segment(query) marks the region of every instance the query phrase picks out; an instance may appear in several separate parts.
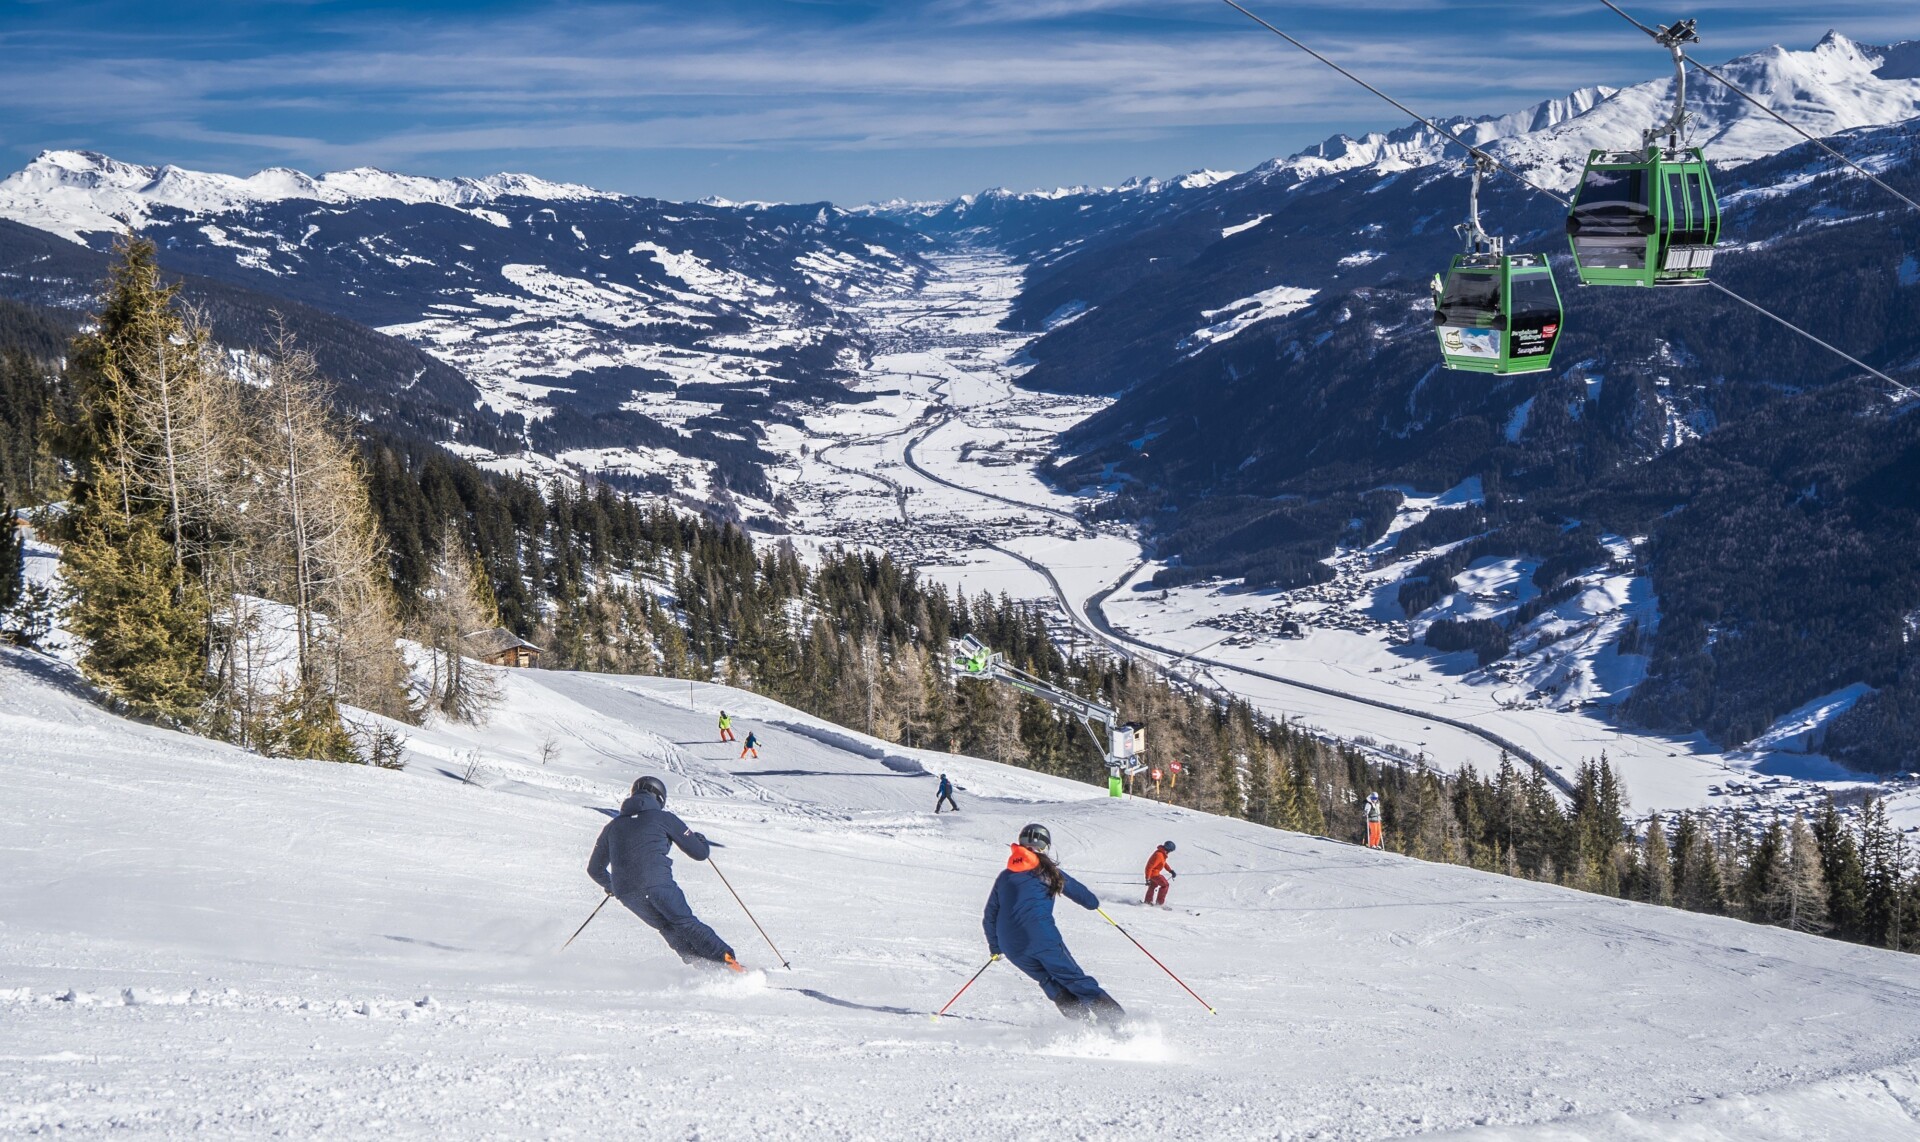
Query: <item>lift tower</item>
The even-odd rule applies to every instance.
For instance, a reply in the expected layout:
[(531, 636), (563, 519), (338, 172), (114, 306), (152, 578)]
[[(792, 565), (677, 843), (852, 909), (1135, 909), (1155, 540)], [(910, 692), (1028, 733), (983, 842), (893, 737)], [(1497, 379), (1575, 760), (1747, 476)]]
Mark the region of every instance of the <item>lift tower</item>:
[[(1100, 751), (1109, 773), (1109, 794), (1114, 797), (1124, 797), (1124, 778), (1145, 770), (1144, 724), (1120, 721), (1118, 712), (1111, 707), (1055, 687), (1007, 663), (1004, 655), (991, 650), (970, 634), (957, 641), (952, 671), (956, 677), (1002, 682), (1015, 689), (1038, 698), (1078, 719)], [(1093, 728), (1095, 722), (1105, 728), (1105, 743)]]

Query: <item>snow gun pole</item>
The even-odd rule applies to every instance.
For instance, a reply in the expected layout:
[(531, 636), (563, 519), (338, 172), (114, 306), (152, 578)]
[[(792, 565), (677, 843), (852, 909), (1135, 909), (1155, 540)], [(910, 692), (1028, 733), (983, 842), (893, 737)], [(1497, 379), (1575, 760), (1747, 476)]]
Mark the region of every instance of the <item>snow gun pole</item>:
[(709, 858), (707, 862), (713, 869), (742, 908), (775, 955), (781, 962), (783, 968), (790, 971), (791, 965), (778, 949), (741, 898), (721, 871)]
[(1217, 1015), (1217, 1011), (1188, 986), (1174, 973), (1102, 909), (1099, 909), (1098, 914), (1115, 928), (1167, 974), (1189, 994), (1204, 1006), (1212, 1014)]
[(954, 995), (940, 1010), (930, 1017), (936, 1021), (945, 1014), (985, 971), (996, 961), (1002, 957), (996, 954), (989, 959)]
[(563, 952), (591, 922), (597, 916), (599, 912), (612, 897), (611, 891), (609, 890), (587, 919), (569, 938), (563, 946)]

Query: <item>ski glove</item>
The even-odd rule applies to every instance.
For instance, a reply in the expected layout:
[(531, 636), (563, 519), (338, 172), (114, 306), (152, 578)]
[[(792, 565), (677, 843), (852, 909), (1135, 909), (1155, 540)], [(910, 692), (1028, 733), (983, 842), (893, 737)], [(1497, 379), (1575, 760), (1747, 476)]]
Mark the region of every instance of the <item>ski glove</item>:
[(1177, 879), (1177, 872), (1169, 867), (1166, 871), (1170, 878)]

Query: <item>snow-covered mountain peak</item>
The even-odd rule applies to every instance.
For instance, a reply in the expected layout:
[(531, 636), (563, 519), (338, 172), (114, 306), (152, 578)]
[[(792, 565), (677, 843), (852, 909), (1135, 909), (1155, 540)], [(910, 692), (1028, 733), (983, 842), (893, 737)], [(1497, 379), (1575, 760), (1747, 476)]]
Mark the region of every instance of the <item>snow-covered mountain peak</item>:
[(317, 176), (286, 168), (269, 168), (248, 177), (190, 170), (169, 164), (157, 167), (129, 163), (92, 151), (48, 150), (0, 183), (0, 216), (84, 243), (84, 233), (144, 227), (155, 209), (172, 209), (198, 216), (244, 210), (275, 201), (306, 200), (336, 204), (376, 199), (455, 206), (479, 204), (506, 197), (570, 200), (616, 196), (584, 186), (552, 182), (525, 174), (503, 173), (481, 178), (438, 178), (397, 174), (366, 166)]
[[(1432, 165), (1443, 160), (1454, 145), (1441, 133), (1421, 124), (1411, 124), (1387, 133), (1373, 132), (1355, 138), (1342, 133), (1286, 158), (1273, 160), (1256, 170), (1262, 182), (1278, 178), (1306, 179), (1366, 168), (1386, 173)], [(1617, 95), (1616, 89), (1595, 84), (1505, 115), (1439, 120), (1440, 126), (1477, 146), (1553, 127), (1589, 112)]]
[[(1920, 42), (1884, 46), (1864, 45), (1831, 30), (1810, 49), (1796, 50), (1775, 46), (1730, 60), (1714, 69), (1768, 107), (1818, 137), (1857, 128), (1890, 125), (1920, 115)], [(1590, 150), (1637, 147), (1644, 130), (1664, 118), (1673, 104), (1673, 80), (1670, 76), (1619, 89), (1596, 84), (1506, 115), (1438, 120), (1442, 126), (1477, 146), (1484, 146), (1539, 184), (1565, 190), (1575, 184)], [(1460, 158), (1457, 147), (1425, 125), (1410, 124), (1390, 132), (1336, 136), (1289, 157), (1266, 163), (1255, 172), (1261, 180), (1313, 178), (1362, 169), (1391, 173)], [(1723, 85), (1696, 70), (1687, 85), (1692, 137), (1717, 164), (1738, 164), (1771, 155), (1803, 141), (1798, 133), (1774, 120)]]
[[(1715, 71), (1777, 113), (1812, 134), (1820, 137), (1862, 127), (1886, 126), (1920, 116), (1920, 67), (1889, 66), (1889, 60), (1920, 62), (1908, 43), (1882, 48), (1860, 44), (1831, 30), (1810, 50), (1793, 50), (1776, 45), (1715, 66)], [(1673, 81), (1670, 76), (1626, 88), (1588, 110), (1537, 130), (1504, 140), (1490, 148), (1540, 183), (1564, 189), (1574, 185), (1590, 149), (1626, 149), (1638, 145), (1643, 131), (1664, 118), (1672, 107)], [(1714, 79), (1696, 71), (1691, 74), (1687, 94), (1691, 137), (1716, 164), (1738, 164), (1771, 155), (1804, 141), (1797, 132), (1777, 122)]]
[(1174, 181), (1175, 185), (1185, 189), (1203, 189), (1236, 177), (1237, 172), (1206, 169), (1199, 169), (1182, 176)]

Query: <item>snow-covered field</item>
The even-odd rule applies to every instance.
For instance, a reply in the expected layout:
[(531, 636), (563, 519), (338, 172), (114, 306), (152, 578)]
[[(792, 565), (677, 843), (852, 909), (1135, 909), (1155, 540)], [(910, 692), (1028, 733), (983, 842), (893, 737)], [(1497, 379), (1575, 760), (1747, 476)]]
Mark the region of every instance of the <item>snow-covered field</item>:
[[(0, 663), (0, 1132), (172, 1136), (1007, 1138), (1367, 1138), (1481, 1128), (1498, 1137), (1896, 1138), (1920, 1129), (1920, 960), (1771, 929), (1633, 905), (1254, 827), (977, 761), (888, 747), (736, 691), (662, 680), (513, 671), (490, 725), (414, 730), (406, 772), (256, 758), (229, 747), (114, 719), (83, 700), (59, 668), (9, 649)], [(978, 913), (1010, 839), (1027, 820), (1049, 823), (1066, 866), (1110, 902), (1110, 912), (1219, 1010), (1211, 1016), (1098, 917), (1063, 905), (1061, 927), (1081, 960), (1136, 1017), (1116, 1038), (1071, 1026), (1005, 964), (990, 970), (943, 1021), (927, 1017), (985, 960)], [(783, 972), (710, 869), (678, 862), (690, 900), (755, 970), (742, 979), (683, 968), (635, 918), (609, 907), (566, 952), (559, 947), (599, 899), (582, 866), (607, 812), (640, 773), (662, 775), (678, 812), (717, 841), (720, 866), (794, 966)], [(1180, 842), (1170, 911), (1131, 904), (1145, 854), (1167, 837)], [(720, 705), (767, 742), (758, 761), (712, 743)], [(961, 814), (932, 816), (934, 770), (960, 785)]]
[[(1023, 391), (1014, 386), (1027, 336), (995, 328), (1017, 291), (1019, 267), (990, 254), (935, 257), (936, 274), (921, 288), (875, 297), (857, 312), (880, 348), (857, 387), (875, 399), (810, 415), (803, 430), (779, 426), (778, 449), (793, 460), (772, 476), (798, 509), (788, 517), (806, 546), (845, 541), (885, 550), (948, 586), (1062, 606), (1080, 627), (1097, 626), (1087, 601), (1119, 584), (1102, 606), (1104, 617), (1136, 652), (1193, 671), (1265, 709), (1346, 740), (1368, 739), (1402, 749), (1442, 769), (1497, 767), (1501, 747), (1459, 727), (1287, 684), (1296, 681), (1473, 724), (1532, 753), (1565, 777), (1604, 753), (1624, 776), (1635, 806), (1643, 811), (1701, 808), (1789, 811), (1819, 789), (1798, 777), (1846, 787), (1860, 783), (1803, 751), (1847, 696), (1798, 712), (1748, 751), (1726, 756), (1708, 741), (1632, 732), (1607, 721), (1604, 708), (1638, 681), (1645, 660), (1614, 653), (1618, 633), (1631, 620), (1651, 631), (1659, 617), (1645, 580), (1621, 573), (1594, 575), (1589, 588), (1537, 618), (1515, 637), (1519, 665), (1475, 673), (1469, 655), (1439, 655), (1396, 643), (1438, 617), (1482, 617), (1506, 612), (1535, 595), (1524, 560), (1485, 560), (1460, 577), (1458, 592), (1410, 625), (1393, 598), (1401, 580), (1425, 552), (1375, 567), (1400, 532), (1431, 512), (1478, 502), (1476, 481), (1438, 493), (1407, 489), (1402, 514), (1379, 542), (1339, 557), (1336, 584), (1293, 592), (1244, 592), (1234, 584), (1199, 584), (1162, 593), (1140, 589), (1161, 565), (1125, 530), (1092, 530), (1067, 518), (1081, 502), (1040, 481), (1035, 472), (1059, 431), (1101, 407), (1103, 401)], [(1277, 619), (1303, 620), (1305, 639), (1279, 638)], [(1751, 784), (1758, 774), (1780, 774), (1770, 789)], [(1632, 555), (1632, 540), (1615, 537), (1623, 558)], [(1021, 557), (1048, 569), (1059, 591)], [(1730, 780), (1753, 791), (1735, 796)]]
[[(1047, 486), (1035, 473), (1058, 433), (1106, 404), (1100, 399), (1032, 393), (1015, 387), (1019, 352), (1032, 337), (997, 329), (1018, 291), (1021, 267), (992, 254), (931, 257), (936, 271), (923, 286), (872, 298), (853, 313), (877, 347), (853, 388), (874, 398), (867, 403), (822, 409), (804, 418), (805, 431), (788, 430), (777, 446), (792, 461), (769, 473), (777, 488), (797, 505), (788, 522), (808, 538), (872, 545), (968, 592), (1004, 590), (1016, 598), (1050, 599), (1044, 581), (988, 545), (1016, 535), (1077, 533), (1084, 529), (1062, 516), (1079, 502)], [(927, 479), (906, 462), (909, 447), (919, 464), (971, 490), (964, 491)]]

